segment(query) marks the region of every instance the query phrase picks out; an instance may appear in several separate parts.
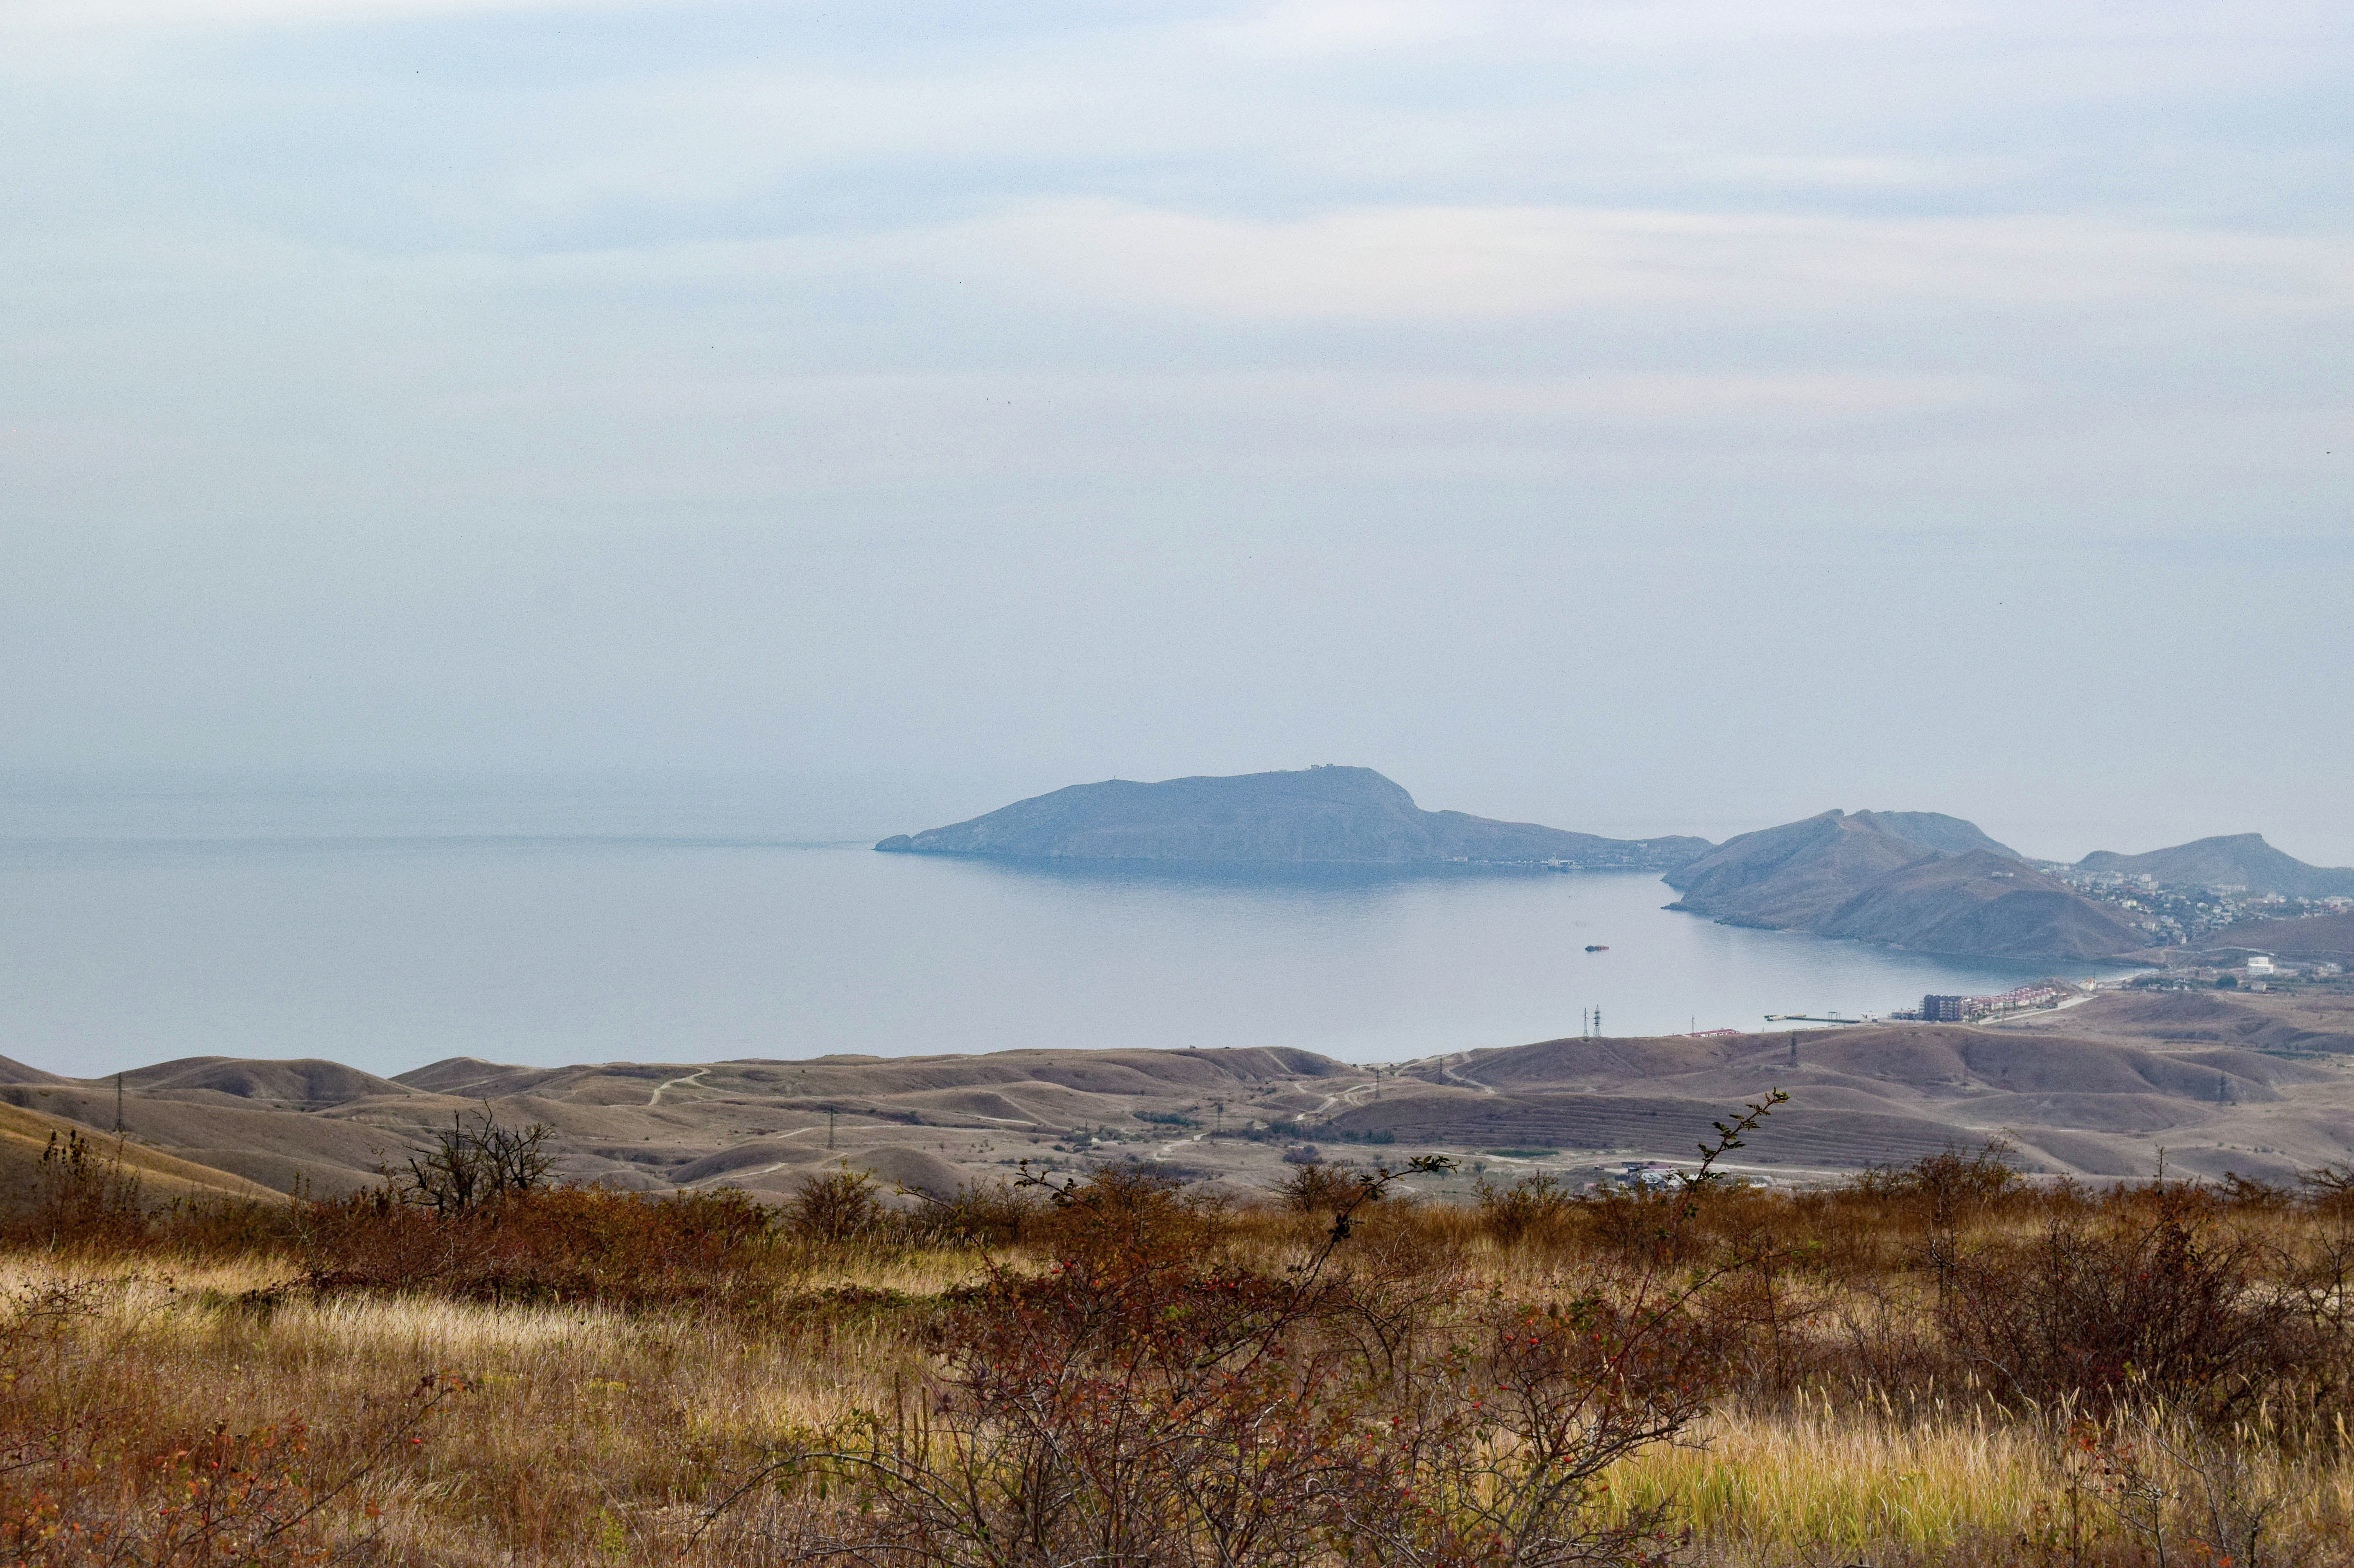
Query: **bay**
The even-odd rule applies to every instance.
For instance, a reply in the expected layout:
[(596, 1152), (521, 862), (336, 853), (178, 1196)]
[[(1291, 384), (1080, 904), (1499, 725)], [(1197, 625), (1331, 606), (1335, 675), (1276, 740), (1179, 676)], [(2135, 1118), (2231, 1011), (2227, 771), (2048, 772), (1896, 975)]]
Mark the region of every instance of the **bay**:
[(454, 1054), (526, 1064), (980, 1052), (1008, 1048), (1293, 1045), (1366, 1063), (1575, 1034), (1594, 1009), (1612, 1036), (1767, 1026), (1765, 1014), (1888, 1012), (1931, 991), (1988, 992), (2052, 971), (1727, 927), (1662, 908), (1674, 893), (1650, 874), (1330, 867), (1262, 871), (885, 855), (855, 845), (714, 838), (470, 835), (131, 840), (56, 837), (0, 843), (0, 1054), (80, 1077), (185, 1055), (324, 1056), (387, 1075)]

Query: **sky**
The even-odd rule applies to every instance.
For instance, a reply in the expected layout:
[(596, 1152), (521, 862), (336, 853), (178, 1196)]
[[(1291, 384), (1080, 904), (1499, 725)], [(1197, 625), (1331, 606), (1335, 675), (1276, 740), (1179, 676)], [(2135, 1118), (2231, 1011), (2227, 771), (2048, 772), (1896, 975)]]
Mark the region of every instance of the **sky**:
[(2354, 863), (2354, 9), (2326, 3), (1461, 3), (717, 4), (667, 0), (5, 0), (0, 58), (0, 767), (39, 779), (698, 779), (761, 791), (779, 832), (877, 836), (962, 817), (1065, 783), (1352, 762), (1381, 768), (1432, 805), (1598, 832), (1728, 833), (1834, 807), (1950, 810), (2053, 857), (2254, 830), (2309, 861)]

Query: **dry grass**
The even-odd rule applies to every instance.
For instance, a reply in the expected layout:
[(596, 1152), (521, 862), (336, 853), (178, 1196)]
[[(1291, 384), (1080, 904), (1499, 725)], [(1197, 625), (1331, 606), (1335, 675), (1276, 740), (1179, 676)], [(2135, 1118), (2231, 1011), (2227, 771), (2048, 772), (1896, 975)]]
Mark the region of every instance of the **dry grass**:
[[(317, 1494), (364, 1470), (304, 1527), (305, 1552), (249, 1560), (526, 1565), (677, 1561), (710, 1506), (778, 1454), (896, 1410), (942, 1375), (934, 1327), (998, 1266), (1031, 1275), (1046, 1264), (1044, 1245), (948, 1245), (881, 1234), (771, 1246), (754, 1273), (729, 1261), (730, 1291), (658, 1301), (464, 1294), (424, 1284), (325, 1287), (319, 1257), (278, 1245), (188, 1246), (166, 1235), (0, 1252), (0, 1287), (19, 1319), (48, 1291), (80, 1287), (71, 1311), (8, 1351), (9, 1427), (22, 1455), (45, 1434), (77, 1433), (123, 1467), (211, 1431), (307, 1430), (299, 1485)], [(2310, 1274), (2346, 1237), (2346, 1216), (2316, 1202), (2206, 1201), (2199, 1223), (2235, 1237), (2256, 1270), (2247, 1299), (2304, 1288), (2306, 1380), (2278, 1379), (2263, 1400), (2211, 1419), (2193, 1408), (2201, 1391), (2037, 1406), (2007, 1395), (1940, 1339), (1938, 1245), (1983, 1260), (2022, 1255), (2068, 1214), (2123, 1225), (2162, 1199), (2011, 1193), (1942, 1208), (1933, 1193), (1858, 1192), (1835, 1197), (1727, 1196), (1706, 1204), (1668, 1243), (1643, 1213), (1569, 1202), (1505, 1238), (1475, 1210), (1395, 1204), (1369, 1209), (1333, 1262), (1366, 1302), (1438, 1323), (1481, 1302), (1556, 1303), (1711, 1280), (1690, 1302), (1723, 1346), (1723, 1385), (1710, 1415), (1608, 1469), (1599, 1511), (1622, 1519), (1659, 1506), (1683, 1530), (1688, 1560), (1743, 1564), (2120, 1563), (2195, 1560), (2221, 1505), (2264, 1512), (2261, 1550), (2235, 1563), (2354, 1562), (2354, 1456), (2344, 1429), (2345, 1346), (2330, 1335), (2346, 1294)], [(1268, 1209), (1225, 1215), (1198, 1233), (1215, 1265), (1278, 1279), (1324, 1235), (1328, 1217)], [(696, 1540), (688, 1558), (715, 1564), (778, 1560), (755, 1538), (717, 1532)], [(411, 1432), (390, 1425), (419, 1383), (440, 1374), (460, 1385)], [(19, 1538), (14, 1562), (109, 1562)], [(764, 1491), (744, 1505), (746, 1517), (789, 1507)], [(122, 1561), (200, 1562), (153, 1552)]]

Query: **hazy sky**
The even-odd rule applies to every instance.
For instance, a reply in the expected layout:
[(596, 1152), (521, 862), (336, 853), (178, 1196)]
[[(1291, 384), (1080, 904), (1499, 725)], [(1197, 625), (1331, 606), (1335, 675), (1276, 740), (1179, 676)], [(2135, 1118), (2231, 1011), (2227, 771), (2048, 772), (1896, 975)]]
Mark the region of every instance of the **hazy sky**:
[(898, 832), (1075, 780), (1363, 762), (1438, 805), (1603, 831), (1734, 831), (1833, 806), (1949, 810), (2052, 855), (2256, 828), (2306, 859), (2354, 863), (2354, 7), (2335, 4), (1416, 3), (937, 5), (406, 0), (5, 0), (0, 49), (0, 747), (17, 768), (633, 771), (782, 777), (783, 829)]

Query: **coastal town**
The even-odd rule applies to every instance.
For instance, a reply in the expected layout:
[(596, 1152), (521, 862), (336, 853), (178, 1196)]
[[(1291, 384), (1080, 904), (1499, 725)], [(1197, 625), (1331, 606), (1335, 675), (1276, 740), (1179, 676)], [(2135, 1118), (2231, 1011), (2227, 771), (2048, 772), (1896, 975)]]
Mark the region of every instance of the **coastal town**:
[(2288, 919), (2354, 912), (2354, 896), (2296, 897), (2234, 884), (2196, 885), (2162, 883), (2147, 874), (2131, 874), (2084, 869), (2076, 865), (2053, 863), (2038, 865), (2086, 898), (2110, 906), (2124, 919), (2149, 933), (2153, 947), (2195, 947), (2203, 938), (2238, 924), (2258, 920)]

